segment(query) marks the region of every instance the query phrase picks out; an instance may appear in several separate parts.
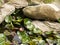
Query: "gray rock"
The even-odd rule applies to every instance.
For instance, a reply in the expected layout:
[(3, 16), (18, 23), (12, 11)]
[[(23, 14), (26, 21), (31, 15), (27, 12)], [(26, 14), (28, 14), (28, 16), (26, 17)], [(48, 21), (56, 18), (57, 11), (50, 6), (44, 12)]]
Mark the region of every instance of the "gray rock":
[(42, 22), (40, 21), (34, 20), (36, 21), (32, 21), (32, 24), (37, 28), (38, 28), (44, 32), (47, 31), (51, 31), (51, 29), (46, 25)]
[(4, 21), (5, 17), (10, 15), (15, 11), (15, 7), (9, 4), (5, 4), (1, 6), (3, 7), (0, 8), (0, 23), (2, 23)]
[(60, 23), (54, 22), (44, 21), (40, 21), (34, 20), (36, 21), (32, 21), (32, 24), (37, 28), (38, 28), (44, 32), (47, 31), (58, 31), (56, 32), (60, 31)]
[(40, 19), (53, 20), (58, 20), (60, 17), (60, 10), (56, 5), (52, 4), (39, 4), (41, 5), (31, 6), (27, 6), (27, 7), (23, 9), (23, 11), (25, 15), (25, 16), (36, 19)]
[(28, 6), (28, 4), (27, 0), (12, 0), (14, 1), (10, 0), (9, 1), (8, 3), (13, 5), (17, 8), (21, 8), (27, 6)]
[(60, 23), (55, 22), (51, 22), (45, 21), (44, 23), (53, 30), (56, 31), (60, 31)]

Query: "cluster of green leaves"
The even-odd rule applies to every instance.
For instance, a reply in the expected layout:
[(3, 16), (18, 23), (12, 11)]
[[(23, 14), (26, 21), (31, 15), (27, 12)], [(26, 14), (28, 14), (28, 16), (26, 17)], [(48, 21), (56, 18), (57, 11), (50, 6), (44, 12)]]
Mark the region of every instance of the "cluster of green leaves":
[[(43, 32), (39, 28), (35, 28), (35, 26), (32, 24), (32, 21), (30, 19), (27, 18), (25, 19), (24, 19), (24, 24), (26, 28), (33, 34), (34, 33), (35, 35), (40, 34), (37, 37), (35, 36), (36, 37), (35, 39), (34, 38), (31, 40), (31, 43), (34, 42), (36, 43), (37, 39), (39, 43), (38, 43), (39, 45), (45, 45), (48, 42), (49, 45), (52, 44), (52, 45), (56, 43), (58, 45), (59, 44), (59, 42), (57, 43), (57, 40), (60, 39), (60, 34), (54, 31), (47, 31), (47, 32)], [(41, 41), (44, 41), (42, 42), (43, 43), (39, 42), (40, 41), (38, 37), (40, 36), (41, 38), (40, 37)], [(34, 39), (34, 41), (32, 41)], [(34, 37), (34, 36), (31, 36)], [(30, 44), (33, 45), (33, 44)], [(37, 44), (34, 44), (37, 45)], [(38, 38), (36, 39), (36, 38)], [(43, 40), (43, 39), (45, 39)], [(44, 42), (44, 43), (43, 42)]]
[(4, 34), (0, 34), (0, 45), (10, 45), (10, 42), (9, 42)]
[(5, 22), (8, 23), (4, 26), (9, 29), (10, 29), (14, 27), (12, 22), (13, 20), (12, 21), (12, 16), (8, 16), (5, 18)]
[[(12, 15), (8, 16), (5, 18), (5, 22), (3, 23), (5, 23), (5, 27), (10, 30), (14, 29), (15, 26), (18, 25), (17, 27), (21, 26), (20, 25), (24, 26), (24, 29), (26, 30), (22, 31), (17, 31), (17, 33), (16, 33), (21, 41), (22, 41), (22, 44), (20, 45), (48, 45), (46, 44), (51, 45), (52, 43), (52, 45), (56, 43), (58, 45), (60, 45), (60, 34), (56, 32), (52, 31), (47, 32), (43, 32), (38, 28), (37, 28), (32, 24), (32, 20), (28, 18), (22, 18), (23, 14), (22, 17), (19, 13), (20, 11), (19, 10), (17, 11)], [(10, 42), (6, 40), (6, 36), (4, 36), (8, 34), (9, 36), (10, 34), (11, 33), (7, 31), (3, 33), (5, 34), (5, 35), (1, 34), (0, 37), (0, 45), (9, 45)], [(22, 22), (24, 23), (21, 23)]]
[(21, 16), (17, 14), (20, 14), (18, 13), (19, 11), (20, 10), (17, 11), (13, 14), (9, 16), (6, 17), (5, 20), (6, 23), (5, 26), (7, 29), (14, 29), (15, 26), (13, 25), (18, 25), (19, 26), (21, 21), (23, 20)]
[(27, 43), (31, 40), (30, 39), (28, 35), (25, 31), (21, 32), (17, 32), (17, 33), (22, 41), (22, 43)]
[(26, 18), (25, 20), (24, 18), (24, 24), (28, 30), (32, 31), (33, 33), (42, 34), (42, 31), (38, 28), (37, 28), (32, 24), (30, 19)]

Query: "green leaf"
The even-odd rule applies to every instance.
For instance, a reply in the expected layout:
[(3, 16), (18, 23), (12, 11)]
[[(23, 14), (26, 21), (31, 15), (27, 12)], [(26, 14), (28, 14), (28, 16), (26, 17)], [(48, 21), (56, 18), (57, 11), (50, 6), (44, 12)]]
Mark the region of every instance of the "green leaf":
[(24, 18), (24, 24), (27, 29), (32, 30), (36, 27), (32, 24), (30, 19), (26, 18), (25, 20)]
[(8, 36), (11, 35), (11, 34), (12, 33), (7, 30), (5, 30), (4, 33), (4, 35)]
[(28, 28), (26, 29), (33, 30), (34, 29), (34, 25), (30, 24), (29, 23), (26, 27)]
[(11, 45), (10, 42), (11, 41), (7, 41), (6, 40), (5, 45)]
[(60, 19), (58, 19), (59, 24), (60, 23)]
[(24, 19), (24, 24), (26, 25), (31, 23), (31, 20), (27, 18)]
[(13, 24), (20, 25), (21, 25), (19, 22), (15, 21), (14, 20)]
[(22, 21), (23, 20), (22, 17), (16, 17), (16, 19), (13, 19), (13, 24), (20, 25), (20, 24)]
[(10, 42), (7, 40), (5, 35), (4, 34), (0, 34), (0, 45), (10, 45)]
[(44, 40), (40, 40), (38, 44), (39, 45), (45, 45), (45, 41)]
[(57, 45), (60, 45), (60, 39), (57, 39)]
[(11, 23), (12, 21), (12, 16), (7, 16), (5, 19), (6, 24), (7, 23)]
[(49, 35), (53, 33), (53, 31), (46, 31), (45, 34)]
[(15, 21), (20, 22), (23, 20), (22, 17), (17, 17), (17, 20)]
[(60, 39), (60, 34), (56, 34), (58, 35), (55, 35), (53, 36), (59, 39)]
[(5, 27), (8, 29), (13, 29), (14, 27), (14, 26), (11, 22), (10, 24), (6, 24)]
[(6, 38), (4, 34), (0, 34), (0, 43), (6, 40)]
[(0, 43), (0, 45), (10, 45), (10, 42), (6, 41), (4, 41)]
[(24, 31), (22, 32), (17, 32), (18, 35), (22, 41), (22, 43), (27, 43), (31, 40), (30, 39), (26, 32)]
[(29, 45), (36, 45), (36, 42), (35, 41), (31, 41), (30, 40)]
[(37, 34), (42, 34), (42, 31), (38, 28), (34, 28), (33, 32)]

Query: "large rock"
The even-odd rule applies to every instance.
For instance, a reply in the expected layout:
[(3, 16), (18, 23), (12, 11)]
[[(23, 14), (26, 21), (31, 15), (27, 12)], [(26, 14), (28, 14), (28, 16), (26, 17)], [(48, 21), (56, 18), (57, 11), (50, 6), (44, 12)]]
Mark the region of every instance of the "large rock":
[(28, 6), (28, 4), (27, 0), (9, 0), (9, 4), (11, 4), (15, 6), (17, 8), (21, 8), (27, 6)]
[(53, 30), (55, 31), (59, 31), (60, 33), (60, 23), (55, 22), (51, 22), (45, 21), (44, 23)]
[(58, 20), (60, 17), (60, 10), (56, 5), (52, 4), (40, 4), (42, 5), (31, 6), (27, 6), (27, 7), (23, 9), (24, 14), (28, 17), (36, 19), (41, 19), (54, 20)]
[(0, 22), (1, 24), (4, 20), (6, 16), (10, 15), (15, 11), (15, 7), (9, 4), (5, 4), (1, 6), (3, 7), (0, 8)]
[(60, 23), (54, 22), (44, 21), (40, 21), (34, 20), (36, 21), (32, 21), (32, 24), (37, 28), (38, 28), (44, 32), (49, 31), (58, 31), (56, 32), (60, 31)]
[(42, 22), (40, 21), (34, 20), (36, 21), (32, 21), (32, 24), (37, 28), (38, 28), (44, 32), (47, 31), (52, 31), (49, 27)]

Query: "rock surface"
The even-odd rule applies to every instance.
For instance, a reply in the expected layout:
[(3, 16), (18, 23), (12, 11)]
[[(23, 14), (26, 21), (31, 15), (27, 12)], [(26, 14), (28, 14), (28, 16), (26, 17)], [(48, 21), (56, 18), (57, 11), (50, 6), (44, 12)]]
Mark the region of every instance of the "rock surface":
[(44, 23), (50, 28), (55, 31), (60, 31), (60, 23), (55, 22), (51, 22), (45, 21)]
[(15, 11), (15, 7), (9, 4), (6, 4), (2, 5), (2, 6), (0, 10), (0, 23), (2, 23), (2, 22), (5, 18), (6, 16), (10, 15)]
[(60, 23), (54, 22), (44, 21), (40, 21), (34, 20), (36, 21), (32, 21), (32, 24), (37, 28), (38, 28), (44, 32), (47, 31), (58, 31), (56, 32), (60, 31)]
[(11, 4), (15, 6), (17, 8), (21, 8), (27, 6), (28, 6), (28, 4), (27, 0), (12, 0), (14, 1), (10, 0), (9, 0), (9, 4)]
[(60, 17), (60, 10), (56, 5), (52, 4), (40, 4), (42, 5), (31, 6), (27, 6), (27, 7), (23, 9), (24, 14), (28, 17), (36, 19), (41, 19), (54, 20), (58, 20)]
[(31, 4), (38, 4), (43, 3), (43, 0), (29, 0), (27, 1)]
[(47, 31), (51, 31), (51, 30), (48, 26), (43, 23), (44, 22), (39, 21), (35, 20), (37, 21), (32, 21), (32, 24), (37, 28), (38, 28), (44, 32)]

